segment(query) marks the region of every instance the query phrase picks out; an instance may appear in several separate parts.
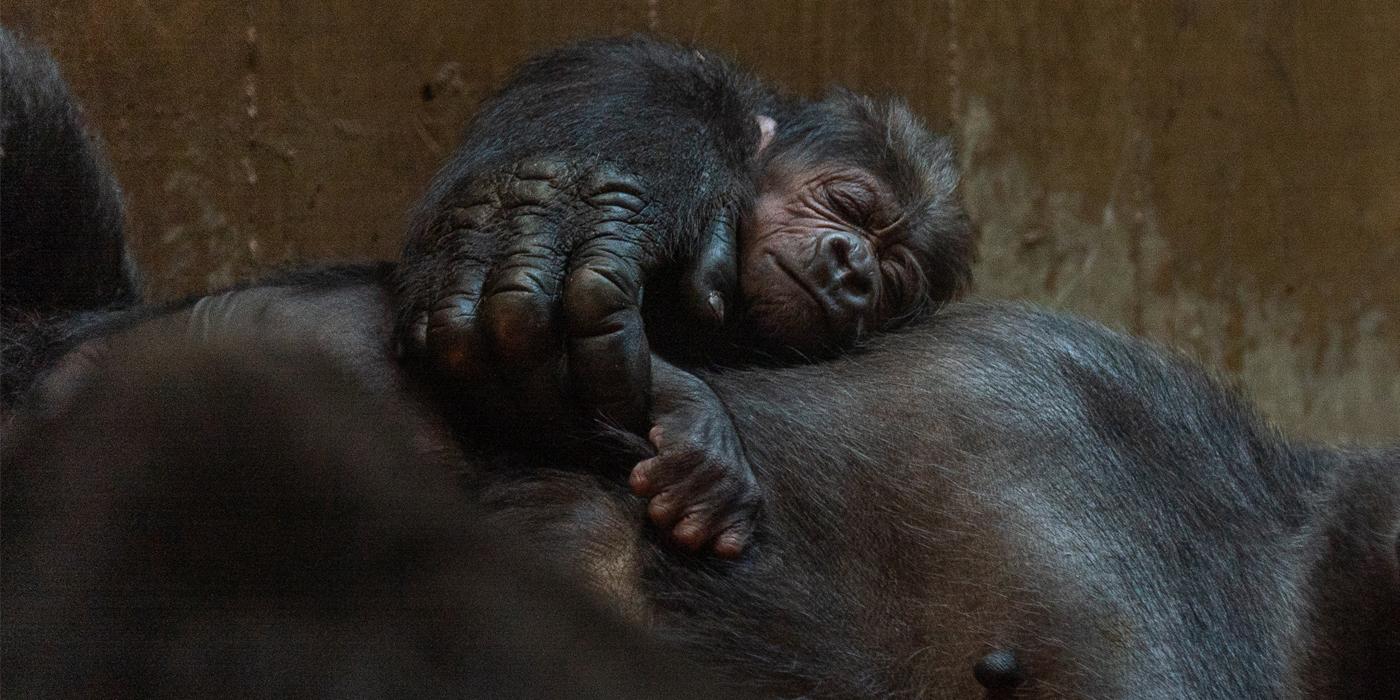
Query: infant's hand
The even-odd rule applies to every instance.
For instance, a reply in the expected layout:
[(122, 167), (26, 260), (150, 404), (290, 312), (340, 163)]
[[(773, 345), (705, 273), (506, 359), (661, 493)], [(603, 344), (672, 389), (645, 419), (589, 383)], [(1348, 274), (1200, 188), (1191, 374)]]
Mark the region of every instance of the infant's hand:
[(648, 436), (659, 454), (637, 464), (630, 476), (631, 489), (636, 495), (650, 499), (648, 511), (651, 520), (681, 546), (694, 552), (709, 546), (718, 557), (737, 558), (752, 536), (762, 500), (758, 484), (743, 454), (742, 448), (727, 415), (720, 406), (711, 410), (686, 410), (658, 415)]

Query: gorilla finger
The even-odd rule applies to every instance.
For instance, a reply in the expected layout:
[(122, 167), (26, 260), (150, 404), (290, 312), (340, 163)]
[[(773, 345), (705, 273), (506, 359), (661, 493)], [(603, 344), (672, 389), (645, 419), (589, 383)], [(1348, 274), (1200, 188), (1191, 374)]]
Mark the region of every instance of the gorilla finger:
[(713, 552), (721, 558), (732, 559), (740, 556), (751, 540), (755, 529), (756, 513), (747, 513), (722, 526), (719, 535), (714, 539)]
[(729, 209), (725, 208), (712, 219), (706, 240), (682, 278), (682, 293), (686, 306), (693, 317), (708, 325), (719, 326), (723, 324), (730, 306), (738, 293), (737, 251), (735, 230), (736, 218)]
[(476, 321), (485, 268), (473, 267), (462, 273), (427, 313), (423, 334), (425, 351), (435, 369), (446, 376), (465, 382), (475, 382), (483, 372), (487, 358), (485, 345), (482, 341)]
[(550, 233), (519, 238), (504, 260), (493, 269), (485, 284), (480, 309), (480, 325), (498, 360), (507, 367), (534, 367), (553, 357), (558, 357), (562, 351), (558, 318), (563, 258), (545, 242), (555, 234)]
[(564, 284), (563, 306), (567, 332), (568, 368), (573, 391), (583, 403), (601, 412), (604, 417), (630, 429), (638, 429), (646, 423), (651, 377), (650, 352), (644, 331), (640, 311), (642, 273), (634, 246), (611, 238), (600, 238), (590, 243), (576, 255)]
[(689, 550), (697, 551), (705, 547), (714, 537), (718, 531), (718, 515), (711, 507), (700, 507), (685, 515), (672, 529), (671, 534), (674, 541)]
[(647, 510), (649, 519), (659, 528), (663, 530), (669, 530), (676, 521), (683, 515), (682, 500), (677, 494), (669, 490), (665, 490), (650, 499)]
[(653, 457), (637, 463), (629, 475), (629, 486), (632, 493), (640, 497), (647, 497), (653, 494), (656, 486), (652, 473), (658, 465), (659, 458)]

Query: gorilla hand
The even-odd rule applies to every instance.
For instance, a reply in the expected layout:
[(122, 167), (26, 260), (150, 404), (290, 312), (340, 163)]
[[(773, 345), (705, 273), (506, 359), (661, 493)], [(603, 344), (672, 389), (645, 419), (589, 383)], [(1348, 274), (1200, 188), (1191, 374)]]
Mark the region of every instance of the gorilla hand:
[(440, 377), (451, 379), (472, 394), (497, 390), (515, 398), (515, 407), (534, 414), (556, 412), (560, 382), (577, 400), (621, 425), (635, 429), (645, 424), (651, 383), (650, 353), (640, 314), (646, 285), (660, 270), (677, 271), (687, 311), (700, 323), (717, 326), (725, 320), (725, 302), (736, 294), (735, 217), (726, 210), (710, 213), (710, 223), (699, 245), (676, 245), (676, 236), (663, 234), (683, 226), (674, 213), (649, 200), (645, 181), (607, 164), (582, 164), (564, 157), (525, 159), (507, 170), (462, 182), (452, 199), (458, 205), (441, 210), (430, 235), (413, 240), (404, 260), (418, 269), (401, 276), (400, 298), (409, 303), (408, 328), (401, 328), (410, 353), (424, 358)]
[(652, 429), (648, 435), (658, 454), (635, 465), (629, 479), (633, 494), (650, 499), (648, 514), (654, 524), (668, 533), (673, 541), (693, 552), (709, 546), (716, 555), (727, 558), (737, 557), (751, 539), (761, 505), (761, 491), (744, 454), (739, 437), (722, 402), (699, 378), (657, 359)]

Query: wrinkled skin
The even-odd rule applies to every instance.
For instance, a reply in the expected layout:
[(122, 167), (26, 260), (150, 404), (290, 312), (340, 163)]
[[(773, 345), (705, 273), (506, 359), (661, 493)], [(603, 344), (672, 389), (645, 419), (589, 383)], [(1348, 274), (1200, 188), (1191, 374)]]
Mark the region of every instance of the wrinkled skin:
[(645, 38), (588, 42), (547, 53), (527, 62), (473, 120), (452, 159), (434, 181), (409, 234), (399, 278), (399, 324), (409, 356), (421, 356), (441, 378), (456, 382), (463, 393), (505, 395), (503, 408), (552, 417), (561, 413), (558, 388), (576, 405), (636, 431), (649, 427), (650, 349), (642, 326), (641, 307), (663, 276), (679, 307), (694, 323), (716, 327), (728, 316), (736, 282), (734, 226), (752, 187), (752, 160), (763, 137), (757, 114), (766, 113), (773, 97), (757, 82), (723, 60)]
[(876, 248), (878, 240), (868, 228), (873, 212), (890, 208), (894, 198), (884, 183), (863, 168), (828, 166), (772, 177), (758, 195), (751, 218), (740, 237), (740, 284), (749, 307), (749, 319), (759, 336), (797, 350), (816, 354), (847, 347), (883, 323), (878, 304), (884, 288)]
[[(652, 352), (642, 316), (667, 316), (668, 332), (685, 325), (715, 357), (734, 357), (738, 348), (784, 358), (828, 356), (959, 291), (971, 258), (970, 235), (953, 193), (956, 181), (949, 150), (898, 103), (877, 103), (841, 90), (814, 104), (787, 101), (717, 56), (645, 39), (585, 43), (548, 53), (526, 64), (471, 124), (461, 148), (434, 184), (405, 250), (400, 280), (400, 325), (409, 354), (483, 408), (481, 414), (567, 425), (573, 415), (596, 416), (640, 433), (657, 426), (674, 439), (657, 442), (658, 455), (638, 467), (636, 494), (654, 499), (653, 520), (683, 546), (735, 556), (750, 532), (759, 494), (727, 416), (713, 394)], [(696, 460), (697, 446), (711, 458)]]

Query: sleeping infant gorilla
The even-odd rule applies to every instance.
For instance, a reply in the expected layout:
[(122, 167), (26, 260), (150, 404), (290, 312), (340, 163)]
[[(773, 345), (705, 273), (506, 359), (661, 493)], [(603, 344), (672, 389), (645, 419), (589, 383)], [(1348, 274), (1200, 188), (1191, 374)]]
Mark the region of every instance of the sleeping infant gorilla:
[(646, 426), (657, 455), (638, 464), (629, 478), (633, 492), (650, 499), (648, 515), (680, 545), (736, 557), (752, 535), (761, 497), (725, 408), (702, 381), (658, 355), (683, 363), (808, 359), (842, 353), (870, 334), (909, 322), (966, 286), (972, 255), (972, 235), (958, 202), (952, 150), (897, 101), (876, 101), (838, 88), (818, 102), (782, 97), (721, 57), (651, 39), (589, 41), (542, 55), (526, 63), (502, 91), (482, 107), (453, 160), (438, 176), (418, 214), (399, 273), (399, 327), (405, 348), (448, 384), (457, 400), (464, 392), (482, 406), (508, 398), (510, 415), (538, 418), (583, 411), (639, 431)]
[[(907, 323), (960, 289), (967, 269), (948, 270), (948, 246), (968, 244), (939, 238), (965, 235), (949, 198), (954, 180), (950, 163), (931, 168), (918, 157), (947, 157), (948, 152), (898, 104), (882, 104), (843, 92), (811, 106), (768, 136), (770, 125), (763, 119), (757, 166), (757, 196), (738, 220), (739, 289), (745, 337), (767, 351), (819, 357), (846, 350), (869, 333)], [(649, 512), (656, 524), (670, 527), (677, 542), (692, 547), (700, 546), (718, 529), (714, 552), (731, 557), (741, 550), (750, 522), (737, 512), (724, 521), (711, 519), (707, 499), (725, 493), (726, 477), (746, 485), (748, 468), (724, 410), (714, 395), (659, 366), (654, 381), (651, 440), (659, 455), (640, 463), (630, 475), (633, 492), (652, 499)], [(962, 251), (953, 264), (966, 266), (970, 254)], [(673, 442), (671, 430), (683, 437)]]

